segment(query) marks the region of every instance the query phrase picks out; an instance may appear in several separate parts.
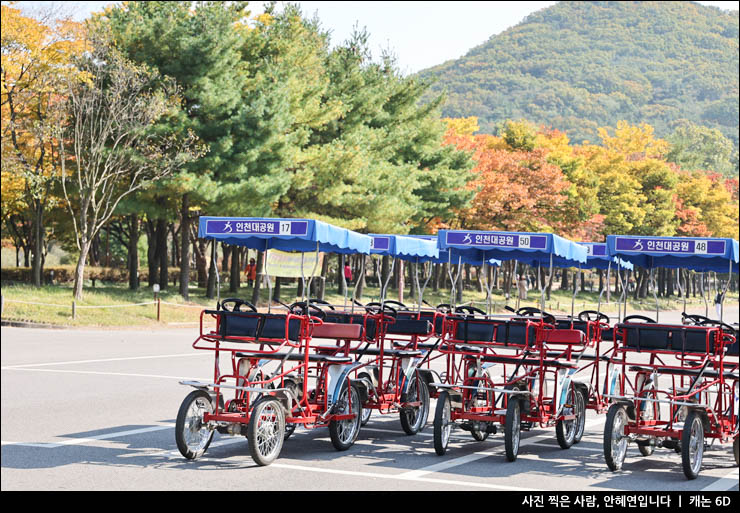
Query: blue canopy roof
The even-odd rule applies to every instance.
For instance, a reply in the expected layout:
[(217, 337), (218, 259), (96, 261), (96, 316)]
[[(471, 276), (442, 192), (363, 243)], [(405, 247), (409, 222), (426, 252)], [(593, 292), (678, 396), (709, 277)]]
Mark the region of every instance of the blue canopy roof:
[(587, 251), (587, 262), (584, 264), (576, 264), (558, 257), (553, 257), (553, 265), (557, 267), (574, 267), (579, 266), (583, 269), (598, 269), (607, 270), (611, 261), (612, 268), (616, 269), (618, 265), (625, 269), (632, 270), (634, 265), (615, 256), (610, 258), (608, 255), (608, 251), (606, 243), (579, 242), (578, 244), (585, 247)]
[(371, 250), (371, 254), (387, 255), (406, 260), (417, 262), (424, 262), (438, 258), (438, 250), (435, 241), (413, 236), (408, 236), (384, 234), (370, 234), (373, 240)]
[(217, 240), (227, 244), (241, 246), (262, 251), (269, 249), (288, 251), (310, 252), (318, 250), (323, 252), (348, 254), (357, 253), (370, 254), (372, 238), (344, 228), (337, 227), (321, 221), (304, 219), (228, 217), (219, 217), (201, 216), (199, 222), (199, 230), (198, 234), (200, 238)]
[[(445, 264), (449, 263), (456, 264), (460, 263), (476, 266), (481, 266), (485, 260), (486, 265), (496, 266), (500, 266), (501, 261), (491, 258), (486, 259), (485, 252), (472, 248), (465, 250), (453, 250), (452, 258), (450, 258), (450, 249), (439, 249), (438, 257), (431, 260), (434, 264)], [(437, 235), (410, 235), (410, 237), (416, 237), (433, 241), (437, 246)]]
[(566, 239), (553, 234), (541, 233), (511, 232), (495, 232), (460, 230), (440, 230), (438, 234), (438, 245), (440, 249), (450, 248), (454, 251), (461, 250), (477, 249), (484, 253), (487, 258), (495, 258), (501, 260), (514, 259), (532, 265), (549, 265), (551, 257), (559, 257), (570, 266), (586, 263), (587, 254), (586, 248)]
[(608, 253), (613, 256), (617, 256), (634, 264), (646, 268), (662, 267), (673, 268), (684, 268), (699, 271), (729, 272), (731, 261), (733, 273), (738, 271), (739, 250), (737, 240), (725, 238), (629, 236), (619, 235), (608, 235), (607, 240)]

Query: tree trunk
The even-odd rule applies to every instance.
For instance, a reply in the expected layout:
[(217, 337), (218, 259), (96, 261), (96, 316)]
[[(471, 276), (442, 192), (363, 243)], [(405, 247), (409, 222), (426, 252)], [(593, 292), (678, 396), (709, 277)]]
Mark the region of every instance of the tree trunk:
[(217, 260), (217, 241), (213, 240), (211, 243), (211, 249), (209, 261), (209, 269), (206, 292), (206, 297), (210, 299), (214, 298), (216, 294), (216, 282), (217, 280), (216, 275), (218, 271), (216, 262)]
[(150, 288), (157, 282), (158, 276), (158, 269), (159, 265), (157, 240), (156, 233), (156, 227), (153, 221), (147, 219), (145, 224), (146, 228), (147, 240), (148, 245), (147, 254), (148, 267), (149, 271), (148, 282)]
[(397, 274), (396, 272), (397, 279), (398, 301), (403, 303), (404, 297), (405, 273), (404, 272), (404, 261), (398, 258), (395, 265), (396, 266)]
[(186, 192), (182, 197), (181, 212), (181, 226), (180, 230), (181, 240), (180, 279), (180, 285), (179, 292), (185, 301), (189, 299), (189, 282), (190, 260), (190, 226), (189, 203), (189, 196)]
[(89, 240), (83, 235), (80, 247), (80, 253), (75, 271), (74, 294), (74, 299), (78, 301), (82, 299), (82, 295), (84, 282), (84, 268), (91, 244)]
[(357, 288), (356, 299), (361, 302), (361, 297), (362, 299), (364, 293), (364, 289), (366, 285), (366, 278), (364, 270), (366, 269), (366, 255), (360, 255), (360, 264), (358, 272), (358, 278), (359, 280)]
[(166, 220), (163, 218), (159, 218), (157, 222), (157, 251), (159, 259), (159, 282), (160, 290), (162, 291), (166, 290), (168, 283), (168, 264), (167, 241), (168, 226)]
[(257, 272), (252, 294), (252, 303), (257, 306), (259, 299), (259, 294), (263, 278), (264, 262), (264, 252), (258, 251), (256, 264)]
[(222, 268), (221, 270), (224, 275), (229, 272), (229, 268), (230, 258), (232, 251), (232, 246), (222, 243), (221, 245), (222, 251)]
[(129, 217), (129, 233), (130, 233), (128, 249), (129, 290), (139, 290), (139, 260), (138, 251), (139, 229), (139, 223), (138, 214), (131, 214)]
[(41, 281), (42, 273), (42, 253), (44, 232), (43, 225), (43, 207), (40, 201), (35, 201), (36, 212), (35, 212), (33, 228), (33, 252), (32, 269), (33, 285), (38, 288), (42, 285)]
[(240, 285), (240, 248), (235, 245), (232, 249), (231, 261), (230, 284), (229, 292), (238, 292)]
[(204, 239), (198, 239), (197, 244), (193, 245), (196, 249), (196, 262), (198, 286), (200, 288), (207, 288), (208, 272), (207, 244)]
[(417, 290), (415, 276), (417, 272), (417, 265), (419, 264), (413, 263), (409, 263), (407, 267), (408, 267), (409, 273), (408, 271), (410, 286), (410, 295), (412, 299), (418, 299), (418, 292)]
[(568, 273), (567, 269), (563, 269), (562, 274), (561, 285), (560, 289), (564, 291), (569, 289), (568, 278)]
[(344, 273), (345, 257), (342, 253), (337, 256), (338, 263), (337, 278), (336, 278), (338, 290), (338, 294), (343, 296), (346, 292), (346, 285), (344, 277)]

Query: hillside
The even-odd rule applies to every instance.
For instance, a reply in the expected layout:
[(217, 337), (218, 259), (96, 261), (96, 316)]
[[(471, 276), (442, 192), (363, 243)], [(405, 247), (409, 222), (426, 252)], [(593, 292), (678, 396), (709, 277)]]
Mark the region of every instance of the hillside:
[(460, 58), (420, 72), (421, 76), (436, 80), (429, 94), (448, 92), (443, 114), (450, 117), (478, 116), (482, 132), (495, 133), (497, 125), (506, 119), (525, 119), (567, 132), (574, 142), (597, 141), (597, 127), (615, 126), (618, 120), (654, 125), (658, 136), (667, 137), (680, 119), (718, 129), (738, 147), (738, 13), (687, 2), (562, 2), (528, 16), (520, 24), (492, 37)]

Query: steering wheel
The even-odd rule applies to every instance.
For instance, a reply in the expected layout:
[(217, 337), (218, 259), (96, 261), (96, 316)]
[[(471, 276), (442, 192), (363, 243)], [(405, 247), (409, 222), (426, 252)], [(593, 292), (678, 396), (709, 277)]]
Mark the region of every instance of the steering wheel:
[(450, 304), (446, 304), (442, 303), (444, 304), (439, 304), (436, 306), (436, 310), (442, 313), (452, 313), (453, 309), (451, 305)]
[(647, 323), (656, 323), (656, 321), (648, 317), (639, 315), (632, 315), (626, 317), (621, 321), (624, 322), (629, 322), (633, 320), (641, 320)]
[(486, 316), (487, 314), (483, 311), (482, 310), (472, 306), (468, 306), (467, 305), (463, 306), (458, 306), (455, 310), (456, 313), (460, 313), (479, 314)]
[[(236, 312), (240, 312), (242, 306), (246, 306), (249, 310), (246, 311), (257, 312), (256, 307), (251, 303), (247, 301), (237, 298), (227, 298), (218, 303), (217, 304), (217, 310), (222, 310)], [(232, 309), (227, 308), (225, 305), (233, 303)]]
[(399, 310), (394, 308), (387, 304), (387, 302), (382, 305), (378, 302), (370, 302), (365, 305), (366, 311), (370, 314), (376, 314), (381, 312), (389, 312), (394, 318)]
[(316, 298), (312, 298), (308, 300), (310, 304), (311, 303), (315, 304), (326, 305), (331, 310), (335, 310), (333, 306), (328, 302), (327, 301)]
[(730, 325), (726, 323), (716, 320), (708, 319), (707, 317), (706, 321), (700, 323), (699, 325), (704, 326), (710, 325), (711, 326), (718, 326), (725, 330), (729, 331), (733, 336), (736, 336), (736, 330)]
[(401, 302), (393, 300), (387, 300), (383, 303), (387, 305), (389, 304), (397, 306), (396, 310), (399, 310), (408, 311), (409, 309), (406, 305)]
[(547, 312), (543, 311), (538, 308), (532, 307), (523, 307), (516, 311), (516, 314), (527, 317), (534, 317), (538, 314), (542, 314), (543, 319), (546, 323), (551, 324), (555, 324), (556, 320), (555, 316)]
[(584, 310), (578, 314), (578, 319), (582, 321), (602, 321), (609, 325), (610, 319), (607, 315), (600, 312), (592, 310)]
[(682, 319), (690, 321), (690, 325), (701, 325), (706, 322), (713, 322), (713, 320), (707, 317), (701, 315), (695, 314), (686, 314), (684, 311), (682, 314)]
[(292, 304), (291, 304), (289, 308), (291, 313), (298, 315), (312, 315), (315, 313), (317, 318), (324, 320), (327, 314), (319, 307), (312, 303), (307, 304), (303, 302), (297, 302)]

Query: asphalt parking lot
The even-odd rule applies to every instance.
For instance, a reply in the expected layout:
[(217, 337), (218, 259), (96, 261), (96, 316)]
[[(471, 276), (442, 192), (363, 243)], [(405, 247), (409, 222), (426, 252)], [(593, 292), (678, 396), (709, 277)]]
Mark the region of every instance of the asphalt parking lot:
[(692, 482), (684, 479), (679, 455), (668, 449), (657, 449), (652, 457), (642, 457), (632, 443), (622, 473), (611, 473), (604, 463), (602, 449), (604, 416), (589, 411), (584, 439), (567, 451), (559, 448), (553, 429), (537, 429), (524, 434), (518, 461), (506, 462), (502, 433), (476, 443), (466, 431), (454, 431), (447, 454), (436, 456), (432, 440), (433, 399), (428, 428), (413, 437), (403, 433), (397, 415), (374, 414), (353, 447), (341, 453), (333, 449), (327, 429), (299, 429), (284, 445), (278, 460), (268, 467), (258, 467), (250, 458), (246, 438), (217, 434), (204, 458), (187, 462), (176, 449), (174, 434), (175, 416), (182, 400), (192, 389), (177, 383), (183, 379), (210, 380), (213, 362), (212, 353), (191, 348), (197, 329), (177, 329), (157, 331), (111, 330), (54, 330), (3, 327), (0, 332), (2, 352), (2, 465), (0, 484), (3, 490), (381, 490), (606, 491), (610, 490), (697, 491), (738, 490), (738, 472), (730, 445), (715, 445), (706, 452), (700, 477)]

